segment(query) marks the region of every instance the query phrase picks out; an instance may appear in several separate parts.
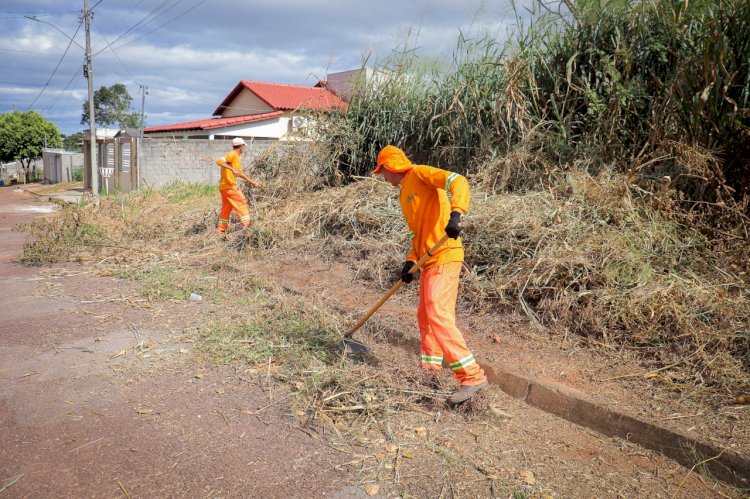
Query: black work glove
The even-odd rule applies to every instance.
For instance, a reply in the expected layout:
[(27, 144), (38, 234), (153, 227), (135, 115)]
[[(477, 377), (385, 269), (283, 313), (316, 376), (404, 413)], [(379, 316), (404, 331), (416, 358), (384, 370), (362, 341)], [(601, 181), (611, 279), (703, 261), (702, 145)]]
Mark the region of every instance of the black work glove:
[(408, 272), (414, 267), (415, 263), (411, 261), (405, 261), (400, 274), (400, 278), (403, 282), (407, 284), (411, 282), (414, 278), (417, 273), (412, 274)]
[(445, 228), (446, 233), (450, 238), (454, 239), (458, 238), (462, 228), (460, 224), (461, 220), (461, 214), (457, 211), (451, 211), (449, 222)]

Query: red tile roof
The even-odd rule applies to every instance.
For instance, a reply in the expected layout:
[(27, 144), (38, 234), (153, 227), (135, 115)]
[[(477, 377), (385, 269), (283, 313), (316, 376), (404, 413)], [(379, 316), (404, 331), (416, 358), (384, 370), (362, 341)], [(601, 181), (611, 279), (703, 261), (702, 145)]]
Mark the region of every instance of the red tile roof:
[(224, 100), (214, 112), (213, 115), (220, 115), (244, 88), (248, 89), (273, 108), (277, 110), (294, 110), (301, 109), (331, 111), (338, 109), (342, 110), (346, 108), (346, 103), (333, 93), (325, 88), (315, 87), (308, 87), (285, 84), (269, 83), (257, 81), (242, 80)]
[(150, 127), (145, 127), (144, 132), (158, 132), (177, 131), (200, 130), (207, 130), (242, 124), (274, 118), (283, 115), (284, 111), (273, 111), (273, 112), (224, 118), (210, 118), (196, 121)]

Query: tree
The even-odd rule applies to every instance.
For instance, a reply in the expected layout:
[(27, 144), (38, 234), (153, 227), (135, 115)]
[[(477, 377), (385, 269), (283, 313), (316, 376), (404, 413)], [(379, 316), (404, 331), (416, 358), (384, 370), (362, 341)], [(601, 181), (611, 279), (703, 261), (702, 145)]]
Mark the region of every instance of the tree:
[[(140, 123), (140, 118), (138, 114), (131, 109), (132, 98), (124, 84), (119, 83), (108, 87), (102, 87), (94, 92), (94, 117), (97, 125), (107, 126), (117, 124), (122, 128), (132, 127), (137, 128)], [(81, 124), (89, 124), (88, 100), (82, 104), (83, 111), (82, 113)]]
[(65, 150), (69, 151), (78, 152), (82, 152), (82, 146), (84, 137), (82, 132), (77, 132), (70, 135), (63, 137), (63, 146)]
[(120, 128), (135, 128), (137, 129), (141, 127), (141, 116), (137, 112), (133, 112), (124, 116), (120, 123)]
[(62, 145), (60, 132), (55, 124), (46, 120), (38, 113), (34, 111), (13, 111), (13, 112), (0, 115), (0, 161), (20, 161), (22, 165), (27, 181), (31, 161), (40, 156), (43, 147), (57, 148)]

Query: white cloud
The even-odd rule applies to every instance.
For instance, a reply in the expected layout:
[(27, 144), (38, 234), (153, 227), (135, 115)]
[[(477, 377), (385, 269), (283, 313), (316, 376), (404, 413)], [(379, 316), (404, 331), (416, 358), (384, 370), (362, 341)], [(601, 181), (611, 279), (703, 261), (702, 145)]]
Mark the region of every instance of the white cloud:
[[(150, 87), (146, 103), (149, 124), (154, 125), (207, 118), (239, 81), (245, 79), (312, 85), (329, 71), (341, 71), (360, 67), (365, 57), (377, 62), (405, 41), (405, 32), (420, 32), (416, 44), (425, 55), (452, 54), (459, 32), (482, 26), (502, 30), (514, 22), (509, 1), (499, 2), (435, 0), (361, 2), (353, 0), (208, 0), (172, 23), (165, 23), (197, 4), (199, 0), (166, 0), (165, 7), (172, 9), (155, 19), (152, 12), (165, 0), (144, 0), (138, 3), (106, 1), (96, 7), (91, 37), (94, 48), (94, 88), (123, 82), (132, 96), (134, 110), (140, 111), (141, 97), (139, 83)], [(81, 6), (49, 0), (4, 0), (0, 22), (0, 113), (28, 107), (44, 86), (68, 45), (69, 39), (78, 27)], [(74, 44), (34, 107), (49, 119), (54, 118), (65, 134), (80, 130), (81, 107), (87, 96), (87, 82), (82, 75), (83, 51)], [(33, 14), (57, 27), (23, 18)], [(83, 29), (74, 37), (82, 46), (85, 42)], [(116, 55), (106, 45), (111, 42)]]

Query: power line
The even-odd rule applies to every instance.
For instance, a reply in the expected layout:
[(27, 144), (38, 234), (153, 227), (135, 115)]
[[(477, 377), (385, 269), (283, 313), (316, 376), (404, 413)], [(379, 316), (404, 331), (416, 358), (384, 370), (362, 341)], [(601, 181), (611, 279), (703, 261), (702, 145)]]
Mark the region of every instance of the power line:
[(37, 55), (41, 53), (39, 52), (26, 51), (9, 49), (0, 48), (0, 51), (12, 52), (19, 53), (38, 54)]
[(48, 16), (57, 16), (65, 14), (78, 13), (78, 11), (68, 11), (56, 12), (48, 11), (44, 12), (30, 11), (0, 11), (0, 14), (9, 15), (13, 15), (19, 17), (25, 17), (28, 15), (41, 16), (39, 15)]
[(176, 20), (190, 12), (208, 0), (201, 0), (192, 7), (175, 17), (165, 23), (150, 31), (128, 42), (124, 43), (121, 47), (128, 44), (136, 41), (158, 30)]
[(107, 40), (103, 33), (94, 20), (92, 16), (92, 21), (100, 35), (117, 59), (126, 71), (131, 77), (133, 81), (140, 86), (142, 86), (140, 82), (136, 79), (125, 65), (117, 53), (112, 46)]
[(152, 23), (169, 12), (171, 10), (178, 6), (184, 0), (176, 0), (176, 3), (169, 4), (172, 0), (168, 0), (166, 4), (164, 9), (147, 22), (140, 27), (144, 27)]
[(0, 14), (19, 14), (23, 15), (30, 14), (34, 14), (57, 15), (65, 13), (77, 13), (80, 11), (61, 11), (63, 12), (55, 11), (0, 11)]
[(70, 39), (69, 43), (64, 53), (58, 62), (56, 66), (51, 75), (35, 99), (27, 109), (27, 110), (31, 109), (45, 90), (53, 78), (74, 41), (74, 38), (77, 34), (82, 24), (82, 21), (80, 21), (76, 30), (75, 34)]
[[(53, 102), (46, 108), (45, 107), (45, 112), (48, 112), (52, 110), (59, 100), (61, 96), (65, 93), (74, 80), (79, 74), (79, 68), (76, 68), (72, 76), (67, 84), (64, 88), (57, 96)], [(67, 96), (70, 97), (70, 95)]]
[[(164, 0), (150, 11), (148, 14), (134, 25), (129, 28), (123, 33), (110, 43), (115, 44), (129, 33), (144, 23), (147, 19), (153, 15), (164, 6), (168, 4), (172, 0)], [(93, 55), (97, 55), (100, 51)]]
[(118, 48), (121, 48), (142, 38), (156, 31), (185, 15), (207, 1), (208, 0), (201, 0), (192, 7), (183, 12), (177, 16), (162, 24), (156, 28), (136, 38), (121, 44)]
[(144, 0), (139, 0), (124, 17), (126, 18), (130, 16), (130, 15), (143, 1)]

